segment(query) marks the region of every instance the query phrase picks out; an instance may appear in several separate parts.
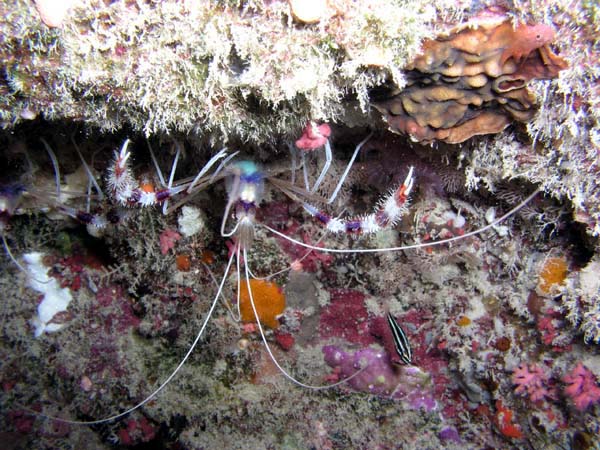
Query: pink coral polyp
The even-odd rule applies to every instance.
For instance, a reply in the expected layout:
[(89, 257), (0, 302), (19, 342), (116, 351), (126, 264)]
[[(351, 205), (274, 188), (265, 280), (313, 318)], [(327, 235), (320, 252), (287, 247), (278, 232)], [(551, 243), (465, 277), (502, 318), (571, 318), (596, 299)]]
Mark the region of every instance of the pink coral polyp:
[(578, 410), (583, 411), (593, 404), (600, 402), (600, 388), (593, 373), (589, 370), (580, 362), (572, 371), (563, 377), (563, 380), (567, 385), (564, 390), (565, 394), (573, 400), (575, 406)]
[(540, 401), (547, 397), (551, 397), (549, 390), (547, 389), (548, 377), (542, 369), (534, 364), (534, 365), (521, 364), (513, 371), (512, 382), (516, 385), (515, 392), (520, 395), (525, 396), (529, 396), (532, 401)]

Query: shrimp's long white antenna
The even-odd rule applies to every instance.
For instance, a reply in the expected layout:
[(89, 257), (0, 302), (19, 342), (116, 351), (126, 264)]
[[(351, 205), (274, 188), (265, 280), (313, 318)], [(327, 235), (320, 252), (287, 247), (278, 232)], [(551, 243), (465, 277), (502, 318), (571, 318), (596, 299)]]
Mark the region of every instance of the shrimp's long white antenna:
[(145, 405), (158, 395), (171, 381), (176, 375), (186, 362), (194, 350), (203, 334), (206, 327), (212, 315), (220, 297), (226, 280), (234, 258), (235, 254), (230, 257), (218, 290), (207, 313), (203, 323), (197, 335), (186, 354), (177, 366), (161, 385), (142, 401), (136, 405), (118, 414), (102, 419), (90, 421), (80, 421), (70, 420), (42, 414), (25, 407), (29, 411), (38, 416), (69, 424), (84, 425), (95, 425), (113, 421), (123, 417), (131, 413)]
[[(201, 264), (205, 269), (209, 275), (213, 283), (217, 288), (217, 291), (219, 287), (219, 283), (216, 278), (213, 272), (208, 265), (208, 264), (203, 261), (200, 261)], [(227, 299), (223, 293), (222, 290), (220, 295), (222, 299), (224, 305), (229, 312), (232, 318), (232, 319), (236, 320), (230, 305)]]
[(165, 180), (152, 147), (148, 139), (147, 138), (147, 143), (153, 163), (161, 184), (161, 186), (166, 187), (166, 185)]
[(271, 232), (295, 244), (310, 249), (330, 253), (337, 253), (341, 254), (350, 253), (376, 253), (424, 248), (445, 244), (457, 241), (480, 234), (488, 230), (493, 228), (517, 212), (525, 206), (536, 196), (541, 192), (541, 189), (537, 189), (523, 201), (504, 215), (485, 226), (462, 235), (436, 241), (408, 245), (395, 247), (375, 248), (339, 249), (320, 247), (302, 242), (276, 230), (264, 224), (259, 224)]
[(48, 280), (39, 280), (32, 275), (31, 272), (21, 265), (12, 253), (9, 246), (4, 234), (1, 234), (2, 239), (3, 243), (6, 253), (15, 265), (23, 272), (37, 282), (42, 284), (46, 284), (50, 282), (53, 278), (49, 278)]
[(60, 201), (61, 194), (60, 175), (60, 170), (56, 155), (55, 154), (47, 142), (44, 138), (40, 138), (40, 139), (44, 146), (51, 160), (54, 169), (57, 198), (58, 201)]
[(167, 187), (171, 189), (173, 182), (178, 162), (179, 157), (181, 153), (181, 148), (180, 144), (176, 140), (175, 144), (176, 148), (176, 152), (172, 166), (171, 170)]
[(322, 182), (326, 175), (329, 169), (333, 159), (332, 152), (329, 140), (325, 141), (325, 154), (326, 158), (325, 163), (317, 180), (310, 191), (310, 193), (315, 193), (318, 188)]
[(304, 178), (305, 189), (310, 192), (310, 188), (309, 184), (307, 167), (306, 160), (306, 156), (305, 152), (301, 152), (301, 161), (303, 172), (303, 180)]
[(368, 140), (372, 137), (374, 133), (372, 131), (367, 137), (360, 142), (356, 147), (352, 157), (351, 158), (334, 191), (326, 203), (330, 204), (334, 201), (338, 194), (357, 156), (360, 150)]
[[(179, 143), (175, 140), (176, 152), (172, 166), (167, 187), (167, 188), (171, 190), (173, 182), (178, 162), (179, 157), (181, 152), (181, 147)], [(169, 201), (168, 199), (163, 203), (162, 214), (167, 216), (168, 210), (168, 205)]]
[[(237, 296), (236, 303), (237, 317), (234, 317), (238, 323), (241, 319), (241, 315), (240, 304), (241, 292), (240, 263), (240, 255), (241, 247), (238, 240), (235, 247), (236, 259), (237, 283)], [(243, 262), (246, 264), (246, 261)]]
[(229, 197), (228, 202), (225, 208), (220, 230), (221, 237), (231, 237), (237, 230), (240, 222), (238, 221), (232, 231), (227, 233), (225, 231), (226, 224), (231, 210), (232, 205), (238, 200), (239, 196), (239, 192), (240, 180), (238, 175), (234, 179), (232, 187), (229, 193)]
[(230, 155), (225, 158), (219, 165), (211, 177), (208, 182), (209, 184), (213, 183), (216, 178), (228, 162), (234, 157), (241, 152), (237, 151)]
[(186, 191), (189, 194), (195, 186), (202, 176), (204, 176), (208, 171), (219, 159), (224, 158), (227, 154), (227, 148), (225, 147), (219, 151), (219, 152), (209, 159), (209, 161), (207, 162), (196, 176), (188, 187)]
[[(281, 274), (291, 271), (292, 267), (288, 267), (285, 268), (270, 274), (266, 276), (259, 277), (254, 274), (248, 266), (249, 273), (251, 274), (252, 278), (259, 280), (268, 280)], [(302, 256), (293, 262), (300, 263), (308, 257), (314, 250), (309, 248)], [(314, 244), (317, 245), (324, 239), (327, 234), (327, 230), (322, 230), (321, 235)], [(249, 261), (246, 261), (247, 266)]]
[(240, 224), (239, 220), (234, 227), (230, 232), (225, 233), (223, 229), (221, 232), (221, 236), (224, 237), (230, 237), (236, 234)]
[(85, 170), (89, 180), (88, 183), (88, 192), (87, 207), (87, 211), (89, 211), (90, 201), (90, 182), (94, 186), (98, 194), (99, 200), (104, 200), (104, 194), (92, 173), (89, 166), (83, 157), (81, 152), (72, 135), (71, 136), (71, 141), (76, 151), (82, 162), (82, 164)]
[[(295, 378), (281, 366), (273, 354), (264, 332), (263, 327), (260, 321), (255, 304), (250, 283), (250, 273), (247, 264), (244, 264), (245, 270), (246, 285), (251, 305), (257, 325), (266, 349), (272, 361), (283, 375), (292, 382), (304, 388), (315, 390), (323, 390), (332, 388), (344, 384), (364, 371), (368, 366), (362, 367), (349, 377), (332, 384), (326, 385), (311, 385), (303, 383)], [(247, 262), (247, 250), (244, 246), (243, 253), (244, 261)]]
[(297, 160), (297, 152), (294, 146), (290, 144), (291, 145), (288, 145), (291, 155), (291, 178), (290, 182), (293, 186), (295, 184)]

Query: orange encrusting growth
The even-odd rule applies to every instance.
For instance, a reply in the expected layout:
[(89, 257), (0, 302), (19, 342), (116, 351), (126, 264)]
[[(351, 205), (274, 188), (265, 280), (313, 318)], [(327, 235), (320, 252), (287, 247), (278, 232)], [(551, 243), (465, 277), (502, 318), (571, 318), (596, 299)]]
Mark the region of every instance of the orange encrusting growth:
[(463, 327), (467, 326), (471, 324), (471, 320), (469, 317), (465, 316), (461, 316), (457, 321), (457, 324), (462, 327)]
[[(279, 324), (276, 318), (285, 310), (285, 296), (277, 284), (263, 280), (251, 279), (249, 282), (254, 302), (261, 324), (273, 329), (277, 328)], [(250, 298), (247, 285), (247, 280), (242, 280), (240, 288), (240, 307), (241, 317), (243, 322), (256, 322), (255, 316), (250, 302)]]
[(215, 253), (209, 250), (203, 250), (201, 253), (201, 261), (209, 265), (213, 264), (215, 259)]
[(562, 284), (566, 278), (567, 274), (567, 263), (564, 257), (553, 257), (547, 259), (544, 263), (540, 272), (538, 286), (539, 291), (543, 294), (547, 294), (551, 291), (552, 287), (558, 284)]
[(180, 254), (176, 256), (176, 265), (179, 271), (183, 271), (188, 272), (191, 268), (191, 260), (189, 256), (189, 255), (184, 254)]

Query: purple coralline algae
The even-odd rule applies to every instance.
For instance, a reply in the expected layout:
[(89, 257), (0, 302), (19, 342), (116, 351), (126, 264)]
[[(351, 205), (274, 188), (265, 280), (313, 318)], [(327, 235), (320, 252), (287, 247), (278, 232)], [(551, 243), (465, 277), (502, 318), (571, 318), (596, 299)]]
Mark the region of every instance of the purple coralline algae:
[(335, 289), (331, 291), (331, 300), (329, 305), (322, 311), (320, 318), (320, 334), (322, 339), (335, 338), (339, 338), (351, 343), (359, 344), (364, 346), (372, 344), (375, 340), (370, 332), (369, 326), (368, 313), (365, 304), (365, 295), (357, 290), (343, 289)]
[(400, 367), (396, 370), (392, 365), (388, 355), (383, 351), (369, 347), (353, 352), (347, 352), (334, 345), (323, 346), (324, 358), (327, 364), (335, 369), (340, 379), (353, 376), (347, 383), (355, 390), (381, 396), (405, 400), (411, 409), (423, 409), (429, 412), (437, 409), (438, 405), (434, 397), (429, 374), (414, 366)]

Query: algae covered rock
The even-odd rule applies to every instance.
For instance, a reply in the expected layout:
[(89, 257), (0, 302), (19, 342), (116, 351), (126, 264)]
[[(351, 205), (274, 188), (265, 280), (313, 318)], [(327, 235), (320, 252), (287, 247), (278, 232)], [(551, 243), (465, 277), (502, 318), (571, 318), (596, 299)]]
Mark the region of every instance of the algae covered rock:
[(343, 106), (348, 100), (358, 100), (364, 110), (368, 103), (367, 90), (389, 76), (401, 84), (400, 69), (416, 55), (422, 39), (431, 33), (430, 26), (437, 14), (426, 2), (407, 2), (395, 0), (322, 2), (319, 22), (312, 25), (295, 20), (288, 2), (218, 1), (108, 2), (89, 0), (73, 1), (58, 21), (44, 23), (45, 12), (36, 10), (29, 1), (15, 0), (1, 4), (0, 34), (3, 44), (0, 54), (5, 75), (0, 84), (0, 117), (5, 127), (40, 116), (53, 120), (75, 120), (108, 132), (126, 126), (148, 135), (176, 132), (207, 134), (224, 141), (230, 136), (258, 143), (298, 130), (309, 120), (337, 120), (342, 116)]

